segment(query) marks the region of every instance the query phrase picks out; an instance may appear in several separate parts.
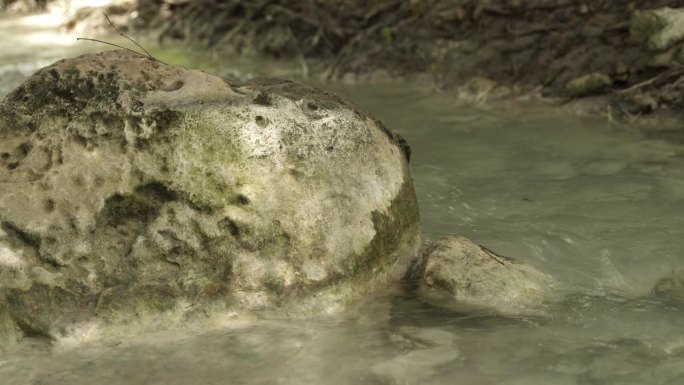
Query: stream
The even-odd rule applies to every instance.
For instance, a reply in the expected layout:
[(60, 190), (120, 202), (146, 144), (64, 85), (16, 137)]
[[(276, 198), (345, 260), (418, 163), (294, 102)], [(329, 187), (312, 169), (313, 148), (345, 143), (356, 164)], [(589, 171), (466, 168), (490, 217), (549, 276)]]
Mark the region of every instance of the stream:
[[(544, 317), (508, 318), (487, 314), (465, 314), (433, 307), (402, 287), (391, 288), (333, 320), (263, 320), (206, 329), (147, 333), (106, 345), (50, 348), (36, 341), (0, 358), (0, 385), (95, 384), (396, 384), (523, 385), (684, 384), (684, 144), (609, 123), (605, 118), (579, 118), (548, 107), (525, 105), (467, 106), (448, 94), (408, 84), (317, 84), (340, 94), (405, 136), (412, 147), (411, 169), (419, 201), (424, 244), (449, 234), (466, 236), (501, 254), (523, 260), (550, 274), (557, 281), (558, 303), (549, 306)], [(94, 42), (75, 42), (75, 36), (58, 32), (56, 19), (45, 16), (0, 18), (0, 95), (5, 95), (33, 71), (60, 58), (107, 48)], [(257, 75), (298, 76), (300, 65), (208, 56), (205, 52), (185, 47), (153, 47), (152, 53), (166, 62), (199, 68), (221, 75), (250, 77)], [(121, 37), (107, 40), (125, 45)], [(652, 290), (659, 281), (663, 290)]]

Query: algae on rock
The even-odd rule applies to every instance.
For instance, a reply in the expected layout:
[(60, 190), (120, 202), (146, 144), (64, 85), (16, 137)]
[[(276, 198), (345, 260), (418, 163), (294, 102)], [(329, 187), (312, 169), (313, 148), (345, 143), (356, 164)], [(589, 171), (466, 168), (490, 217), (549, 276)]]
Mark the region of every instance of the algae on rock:
[(223, 317), (240, 312), (265, 311), (269, 314), (301, 316), (334, 313), (365, 294), (403, 275), (419, 246), (418, 208), (408, 168), (409, 150), (405, 140), (334, 94), (282, 80), (260, 79), (240, 84), (198, 71), (171, 66), (126, 51), (118, 50), (63, 60), (37, 72), (0, 103), (0, 279), (0, 336), (14, 334), (7, 328), (52, 339), (110, 337), (131, 328), (150, 329), (173, 326), (198, 317)]

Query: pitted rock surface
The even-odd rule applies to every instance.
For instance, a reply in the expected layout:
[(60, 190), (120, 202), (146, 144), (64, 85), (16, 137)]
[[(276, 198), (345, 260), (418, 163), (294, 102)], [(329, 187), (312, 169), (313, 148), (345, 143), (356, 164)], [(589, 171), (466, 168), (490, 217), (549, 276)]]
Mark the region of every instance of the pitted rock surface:
[(331, 93), (281, 80), (263, 79), (238, 84), (200, 71), (171, 66), (125, 51), (117, 50), (62, 60), (37, 72), (0, 103), (0, 340), (12, 341), (28, 335), (51, 338), (96, 338), (116, 334), (116, 325), (153, 329), (177, 325), (193, 318), (259, 311), (299, 316), (335, 313), (356, 299), (401, 276), (419, 247), (418, 206), (408, 168), (409, 149), (404, 140), (364, 113)]
[(426, 298), (444, 306), (470, 310), (481, 309), (505, 315), (541, 314), (540, 309), (551, 296), (554, 283), (551, 277), (530, 265), (498, 254), (464, 237), (450, 236), (438, 240), (429, 245), (423, 254), (422, 291)]

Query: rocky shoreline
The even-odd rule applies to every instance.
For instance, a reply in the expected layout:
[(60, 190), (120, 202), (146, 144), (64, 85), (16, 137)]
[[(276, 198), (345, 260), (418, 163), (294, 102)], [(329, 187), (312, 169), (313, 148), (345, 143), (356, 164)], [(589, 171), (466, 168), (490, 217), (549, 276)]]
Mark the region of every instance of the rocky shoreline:
[[(218, 53), (300, 60), (304, 72), (331, 80), (370, 82), (397, 80), (429, 84), (442, 91), (454, 91), (464, 99), (476, 102), (525, 98), (544, 100), (584, 113), (606, 115), (610, 120), (632, 123), (649, 116), (679, 117), (683, 100), (681, 57), (683, 37), (677, 23), (684, 1), (651, 0), (642, 2), (586, 1), (579, 0), (419, 1), (388, 0), (381, 2), (270, 0), (221, 2), (161, 1), (143, 0), (127, 8), (121, 4), (109, 6), (105, 11), (117, 17), (119, 27), (128, 31), (156, 36), (160, 42), (183, 41), (202, 45)], [(93, 20), (87, 12), (81, 12), (81, 20)]]
[[(454, 92), (461, 98), (473, 102), (519, 99), (533, 99), (552, 103), (584, 114), (603, 115), (614, 121), (633, 123), (653, 117), (680, 118), (684, 97), (684, 71), (681, 67), (683, 35), (677, 22), (683, 13), (684, 1), (651, 0), (642, 2), (563, 0), (513, 0), (481, 1), (477, 0), (427, 1), (386, 0), (382, 2), (275, 0), (245, 1), (141, 1), (116, 1), (106, 7), (72, 10), (66, 27), (106, 32), (109, 27), (101, 14), (105, 11), (120, 30), (139, 36), (153, 36), (161, 42), (184, 42), (202, 46), (221, 55), (238, 55), (300, 61), (304, 75), (339, 81), (360, 82), (405, 81), (430, 85), (441, 91)], [(13, 1), (14, 8), (23, 9), (16, 4), (37, 2)]]

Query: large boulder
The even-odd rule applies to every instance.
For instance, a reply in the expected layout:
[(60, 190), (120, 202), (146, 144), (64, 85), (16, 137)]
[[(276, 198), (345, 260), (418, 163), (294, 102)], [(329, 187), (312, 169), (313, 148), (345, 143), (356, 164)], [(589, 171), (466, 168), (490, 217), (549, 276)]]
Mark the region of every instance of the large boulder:
[(60, 61), (37, 72), (0, 103), (0, 338), (10, 340), (26, 335), (60, 338), (106, 337), (136, 329), (169, 327), (200, 317), (220, 317), (257, 311), (268, 314), (301, 316), (335, 313), (357, 298), (403, 275), (419, 246), (419, 221), (416, 199), (408, 167), (409, 148), (402, 138), (334, 94), (286, 81), (266, 79), (237, 83), (198, 71), (171, 66), (128, 51), (117, 50)]
[(551, 298), (554, 283), (551, 277), (530, 265), (498, 254), (464, 237), (450, 236), (435, 241), (426, 248), (423, 257), (421, 289), (427, 299), (439, 305), (460, 310), (492, 312), (511, 316), (533, 314), (542, 314), (543, 305)]

